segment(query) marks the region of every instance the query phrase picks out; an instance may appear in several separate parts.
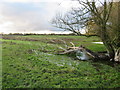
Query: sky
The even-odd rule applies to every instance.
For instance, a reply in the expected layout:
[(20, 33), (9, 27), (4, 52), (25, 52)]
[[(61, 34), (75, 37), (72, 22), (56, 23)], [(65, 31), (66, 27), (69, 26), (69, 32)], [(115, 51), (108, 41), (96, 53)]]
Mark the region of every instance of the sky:
[(66, 0), (0, 0), (0, 33), (44, 33), (70, 33), (56, 28), (52, 26), (52, 24), (50, 22), (53, 17), (55, 17), (55, 14), (58, 12), (64, 13), (69, 10), (70, 10), (71, 7), (76, 6), (76, 7), (78, 6), (78, 2), (74, 1)]
[[(57, 28), (53, 27), (51, 23), (50, 22), (55, 16), (57, 12), (65, 13), (66, 12), (72, 8), (70, 7), (79, 7), (80, 4), (78, 2), (70, 0), (0, 0), (0, 33), (44, 33), (69, 33), (71, 32), (66, 32)], [(113, 0), (116, 1), (120, 1), (118, 0)]]

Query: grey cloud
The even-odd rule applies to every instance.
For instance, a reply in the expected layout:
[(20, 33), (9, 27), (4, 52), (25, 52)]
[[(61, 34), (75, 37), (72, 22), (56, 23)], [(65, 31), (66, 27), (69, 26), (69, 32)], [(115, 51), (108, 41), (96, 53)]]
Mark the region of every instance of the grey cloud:
[[(40, 30), (44, 30), (51, 29), (52, 27), (49, 22), (55, 13), (55, 9), (54, 5), (56, 4), (52, 3), (47, 3), (46, 6), (43, 6), (43, 11), (41, 7), (40, 9), (37, 5), (41, 5), (42, 4), (38, 4), (36, 5), (37, 9), (37, 10), (32, 9), (27, 11), (27, 10), (20, 11), (19, 8), (21, 8), (16, 6), (16, 8), (10, 5), (8, 4), (10, 3), (4, 4), (6, 3), (2, 3), (2, 6), (0, 8), (1, 12), (0, 13), (1, 16), (4, 16), (4, 20), (0, 20), (0, 23), (4, 23), (8, 21), (13, 23), (12, 25), (8, 26), (5, 27), (7, 28), (11, 28), (12, 31), (21, 31), (19, 30), (23, 31), (25, 30), (32, 31), (36, 30), (36, 31)], [(27, 5), (26, 8), (28, 8)]]
[(21, 32), (25, 31), (25, 30), (29, 32), (35, 31), (39, 31), (52, 30), (54, 31), (61, 30), (54, 27), (52, 27), (51, 23), (50, 25), (50, 20), (53, 18), (56, 13), (57, 12), (61, 12), (63, 13), (67, 11), (68, 5), (65, 9), (65, 3), (64, 5), (63, 3), (64, 7), (59, 6), (57, 2), (52, 2), (36, 3), (35, 2), (33, 3), (4, 3), (5, 2), (1, 3), (0, 4), (0, 18), (1, 16), (3, 16), (2, 20), (1, 17), (0, 19), (0, 23), (1, 23), (5, 24), (4, 23), (8, 22), (8, 25), (4, 26), (6, 30), (6, 31), (17, 32)]

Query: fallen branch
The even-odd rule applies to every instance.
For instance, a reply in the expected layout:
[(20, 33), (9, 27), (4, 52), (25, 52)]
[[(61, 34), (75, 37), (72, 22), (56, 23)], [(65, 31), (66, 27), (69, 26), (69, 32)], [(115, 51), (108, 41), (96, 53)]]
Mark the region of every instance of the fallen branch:
[[(69, 54), (73, 53), (71, 54), (75, 53), (73, 54), (79, 53), (80, 53), (80, 55), (75, 57), (80, 57), (79, 60), (80, 58), (84, 60), (85, 59), (87, 59), (82, 57), (87, 57), (92, 58), (98, 60), (98, 59), (101, 60), (106, 60), (110, 59), (108, 55), (103, 54), (94, 52), (89, 49), (86, 48), (82, 46), (76, 47), (75, 46), (72, 42), (69, 43), (71, 43), (73, 47), (67, 47), (66, 49), (61, 47), (59, 48), (63, 50), (64, 51), (60, 51), (56, 54)], [(77, 55), (78, 55), (79, 54), (77, 54)]]

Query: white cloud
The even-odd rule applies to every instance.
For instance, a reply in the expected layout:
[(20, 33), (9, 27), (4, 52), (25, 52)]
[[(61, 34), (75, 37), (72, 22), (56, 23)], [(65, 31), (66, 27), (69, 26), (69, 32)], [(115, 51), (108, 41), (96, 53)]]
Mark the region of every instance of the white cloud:
[(20, 2), (24, 3), (31, 2), (41, 2), (41, 0), (0, 0), (3, 2), (11, 2), (9, 3)]
[[(60, 12), (64, 12), (70, 9), (71, 6), (77, 6), (77, 5), (76, 2), (71, 3), (71, 1), (67, 0), (1, 0), (5, 2), (0, 3), (0, 32), (10, 33), (11, 32), (25, 32), (23, 31), (30, 32), (42, 32), (40, 33), (49, 32), (55, 32), (57, 31), (51, 31), (51, 29), (53, 29), (55, 30), (55, 28), (53, 28), (49, 22), (51, 22), (50, 21), (56, 13), (57, 12), (62, 11)], [(76, 5), (74, 5), (75, 3)], [(58, 30), (57, 28), (56, 30)], [(8, 3), (5, 3), (6, 2)], [(33, 2), (35, 3), (32, 3)], [(51, 2), (53, 3), (50, 3)]]
[(69, 0), (0, 0), (3, 2), (12, 2), (10, 3), (19, 2), (25, 3), (32, 2), (60, 2), (67, 1), (71, 1)]
[[(23, 32), (25, 29), (27, 32), (31, 32), (35, 30), (36, 31), (41, 31), (39, 30), (44, 31), (46, 29), (52, 28), (51, 27), (48, 21), (50, 21), (50, 20), (54, 14), (55, 8), (53, 3), (48, 3), (50, 4), (46, 4), (47, 6), (40, 7), (39, 9), (39, 7), (34, 9), (34, 7), (30, 6), (27, 7), (27, 6), (24, 7), (26, 8), (22, 8), (22, 9), (19, 7), (15, 6), (15, 7), (8, 4), (0, 4), (0, 32), (8, 33), (9, 32)], [(23, 10), (26, 9), (27, 9), (29, 10)], [(41, 5), (41, 3), (38, 4)], [(29, 8), (30, 8), (31, 8), (30, 11)], [(31, 4), (34, 5), (36, 4)], [(25, 4), (27, 5), (29, 4)], [(35, 10), (36, 9), (38, 10)]]
[[(1, 0), (1, 2), (9, 2), (9, 3), (16, 3), (17, 1), (18, 3), (29, 3), (32, 2), (32, 3), (36, 3), (36, 2), (59, 2), (59, 3), (62, 3), (62, 2), (74, 2), (72, 0)], [(113, 0), (113, 2), (119, 2), (120, 0)], [(87, 0), (92, 2), (93, 0)], [(100, 1), (103, 1), (103, 0), (100, 0)], [(98, 0), (96, 0), (97, 2)], [(83, 0), (80, 1), (83, 1)], [(75, 1), (75, 0), (74, 0)], [(109, 0), (110, 1), (110, 0)], [(112, 0), (111, 1), (112, 1)]]

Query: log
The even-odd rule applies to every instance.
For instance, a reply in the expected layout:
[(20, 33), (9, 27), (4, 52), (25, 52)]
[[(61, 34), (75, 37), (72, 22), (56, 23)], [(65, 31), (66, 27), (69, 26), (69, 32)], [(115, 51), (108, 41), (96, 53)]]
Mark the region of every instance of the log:
[(95, 60), (110, 60), (109, 56), (107, 55), (105, 54), (107, 53), (98, 53), (94, 52), (91, 50), (82, 46), (76, 47), (73, 45), (75, 47), (69, 47), (66, 49), (61, 49), (64, 50), (57, 53), (60, 54), (66, 54), (77, 53), (78, 51), (83, 52), (87, 53), (85, 54), (88, 55)]

